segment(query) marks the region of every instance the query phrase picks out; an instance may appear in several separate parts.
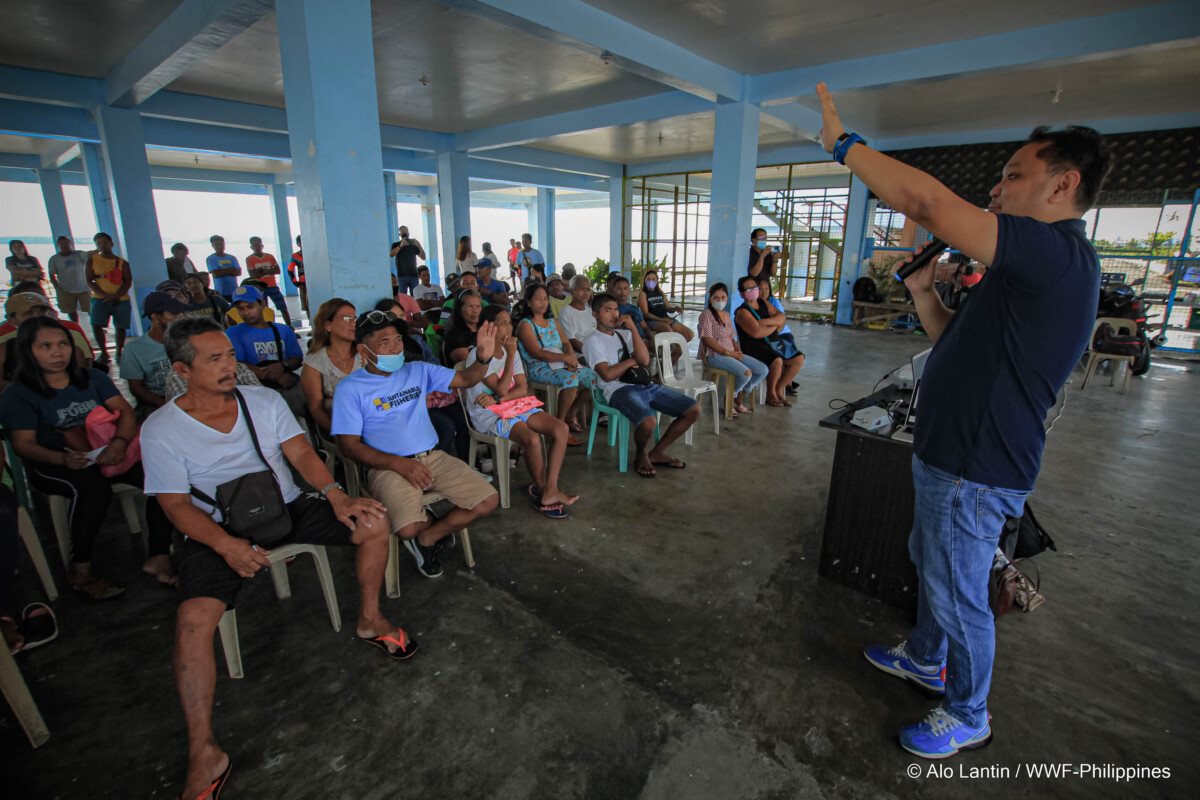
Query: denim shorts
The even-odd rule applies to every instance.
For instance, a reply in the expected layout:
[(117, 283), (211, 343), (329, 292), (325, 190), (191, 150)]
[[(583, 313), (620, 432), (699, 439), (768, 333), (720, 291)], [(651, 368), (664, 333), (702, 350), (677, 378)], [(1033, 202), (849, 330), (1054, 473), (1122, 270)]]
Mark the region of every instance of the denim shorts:
[(657, 411), (676, 418), (684, 416), (697, 401), (680, 392), (655, 383), (645, 385), (626, 385), (614, 391), (608, 403), (636, 425)]
[(106, 328), (111, 321), (117, 329), (129, 329), (131, 311), (129, 298), (112, 304), (93, 297), (91, 301), (89, 316), (92, 326)]

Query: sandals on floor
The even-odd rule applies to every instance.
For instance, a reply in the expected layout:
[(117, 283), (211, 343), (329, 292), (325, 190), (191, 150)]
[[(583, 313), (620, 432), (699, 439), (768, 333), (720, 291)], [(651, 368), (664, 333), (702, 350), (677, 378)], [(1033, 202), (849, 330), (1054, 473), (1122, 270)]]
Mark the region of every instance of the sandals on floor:
[[(195, 800), (218, 800), (221, 792), (228, 780), (232, 769), (232, 760), (230, 760), (224, 772), (213, 781)], [(176, 800), (183, 800), (182, 795)]]
[(651, 461), (652, 467), (662, 467), (670, 469), (686, 469), (686, 463), (681, 460), (676, 458), (673, 458), (666, 461)]
[(45, 603), (35, 602), (27, 605), (22, 612), (22, 624), (24, 631), (25, 643), (22, 649), (27, 650), (33, 649), (50, 642), (57, 638), (59, 631), (54, 613)]
[[(402, 629), (397, 629), (398, 636), (387, 634), (375, 637), (367, 637), (357, 636), (358, 639), (366, 644), (381, 650), (392, 660), (406, 660), (414, 655), (418, 649), (417, 642), (409, 637)], [(391, 652), (388, 648), (388, 644), (396, 644), (397, 649)]]

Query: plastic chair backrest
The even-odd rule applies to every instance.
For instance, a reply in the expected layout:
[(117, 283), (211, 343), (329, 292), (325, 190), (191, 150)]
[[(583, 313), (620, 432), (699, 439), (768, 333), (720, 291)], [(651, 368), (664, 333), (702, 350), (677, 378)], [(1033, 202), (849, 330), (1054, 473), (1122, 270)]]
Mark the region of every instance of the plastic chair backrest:
[[(675, 386), (694, 383), (691, 359), (688, 354), (687, 341), (681, 334), (673, 332), (656, 333), (654, 340), (655, 348), (661, 368), (660, 373), (665, 386)], [(677, 345), (682, 349), (683, 355), (680, 360), (684, 363), (685, 375), (682, 380), (676, 378), (672, 367), (671, 350), (671, 345)]]

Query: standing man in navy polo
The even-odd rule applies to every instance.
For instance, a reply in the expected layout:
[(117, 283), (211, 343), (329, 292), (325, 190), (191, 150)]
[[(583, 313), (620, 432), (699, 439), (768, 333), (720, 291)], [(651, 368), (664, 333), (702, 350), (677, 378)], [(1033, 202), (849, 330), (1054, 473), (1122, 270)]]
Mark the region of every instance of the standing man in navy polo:
[(1059, 132), (1037, 127), (1004, 167), (986, 212), (957, 196), (932, 177), (869, 148), (859, 135), (844, 130), (825, 84), (816, 86), (823, 108), (822, 144), (892, 209), (901, 212), (962, 253), (990, 268), (957, 311), (947, 309), (934, 289), (934, 262), (906, 278), (923, 326), (934, 345), (923, 374), (912, 464), (916, 507), (909, 548), (919, 579), (917, 623), (905, 644), (867, 647), (863, 655), (877, 668), (945, 696), (942, 704), (919, 722), (900, 729), (900, 744), (915, 755), (935, 759), (988, 744), (992, 734), (987, 706), (995, 649), (994, 621), (988, 602), (988, 576), (1005, 518), (1019, 516), (1038, 475), (1045, 438), (1043, 419), (1088, 343), (1094, 322), (1101, 270), (1081, 217), (1095, 202), (1113, 158), (1097, 131), (1076, 125)]

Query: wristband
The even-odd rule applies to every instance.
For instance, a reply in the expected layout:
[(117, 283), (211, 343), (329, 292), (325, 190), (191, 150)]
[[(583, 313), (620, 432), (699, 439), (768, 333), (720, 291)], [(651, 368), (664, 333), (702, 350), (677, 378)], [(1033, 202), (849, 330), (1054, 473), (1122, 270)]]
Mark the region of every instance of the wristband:
[(855, 132), (846, 132), (840, 136), (833, 150), (832, 155), (834, 159), (840, 164), (845, 165), (844, 159), (852, 146), (857, 143), (867, 144), (865, 140)]

